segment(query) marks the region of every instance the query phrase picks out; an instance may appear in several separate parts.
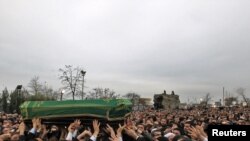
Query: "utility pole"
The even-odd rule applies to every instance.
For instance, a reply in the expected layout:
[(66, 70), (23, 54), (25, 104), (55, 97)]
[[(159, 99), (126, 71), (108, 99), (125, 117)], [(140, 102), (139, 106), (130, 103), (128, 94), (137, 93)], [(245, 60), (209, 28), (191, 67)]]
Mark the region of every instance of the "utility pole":
[(65, 93), (65, 92), (64, 88), (61, 92), (60, 101), (62, 101), (63, 94)]
[(86, 73), (86, 71), (81, 70), (82, 78), (83, 76), (82, 81), (82, 99), (83, 101), (84, 93), (84, 77)]
[(224, 98), (224, 94), (225, 88), (223, 86), (223, 101), (222, 105), (225, 106), (225, 104), (224, 101), (225, 103)]

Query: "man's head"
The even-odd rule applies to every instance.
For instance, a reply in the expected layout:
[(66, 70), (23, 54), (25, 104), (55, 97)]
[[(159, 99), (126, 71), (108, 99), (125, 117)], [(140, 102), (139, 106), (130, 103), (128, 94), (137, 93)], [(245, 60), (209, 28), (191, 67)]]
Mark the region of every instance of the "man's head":
[(176, 135), (182, 135), (181, 129), (179, 128), (175, 128), (172, 130), (172, 134), (173, 133)]
[(158, 138), (162, 137), (161, 131), (160, 130), (156, 130), (151, 133), (153, 141), (157, 141)]
[(4, 135), (5, 134), (9, 134), (11, 131), (12, 130), (8, 127), (4, 127), (2, 131)]
[(144, 132), (144, 125), (140, 123), (141, 124), (137, 124), (137, 130), (141, 131), (139, 132)]
[(191, 128), (192, 125), (192, 121), (186, 121), (184, 124), (184, 130), (186, 131)]
[(167, 124), (167, 120), (164, 118), (163, 117), (160, 121), (161, 125), (164, 126)]

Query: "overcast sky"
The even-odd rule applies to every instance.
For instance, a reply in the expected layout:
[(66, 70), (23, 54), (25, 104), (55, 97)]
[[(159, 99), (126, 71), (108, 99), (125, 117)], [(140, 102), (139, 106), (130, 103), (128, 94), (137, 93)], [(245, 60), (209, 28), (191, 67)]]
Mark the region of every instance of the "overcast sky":
[(114, 0), (75, 0), (71, 1), (65, 0), (0, 0), (0, 91), (6, 87), (10, 90), (14, 90), (17, 84), (23, 84), (26, 88), (28, 83), (33, 76), (39, 76), (41, 81), (46, 82), (56, 90), (62, 86), (58, 78), (59, 74), (58, 69), (68, 65), (79, 66), (86, 70), (86, 92), (96, 87), (110, 88), (120, 94), (124, 94), (128, 92), (135, 92), (151, 99), (155, 93), (162, 93), (164, 89), (169, 93), (173, 90), (180, 95), (182, 102), (202, 97), (209, 92), (216, 101), (222, 97), (222, 86), (229, 92), (233, 94), (238, 87), (246, 88), (246, 93), (250, 97), (250, 15), (250, 0), (126, 0), (122, 1)]

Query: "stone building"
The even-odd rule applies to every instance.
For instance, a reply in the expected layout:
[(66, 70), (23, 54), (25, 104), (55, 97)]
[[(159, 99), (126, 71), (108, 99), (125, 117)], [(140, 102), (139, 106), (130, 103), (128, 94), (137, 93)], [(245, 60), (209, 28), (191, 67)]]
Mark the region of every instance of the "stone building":
[(155, 94), (154, 97), (154, 107), (157, 109), (174, 109), (179, 108), (180, 103), (179, 96), (174, 93), (174, 92), (173, 90), (171, 94), (167, 94), (165, 90), (164, 91), (162, 94)]

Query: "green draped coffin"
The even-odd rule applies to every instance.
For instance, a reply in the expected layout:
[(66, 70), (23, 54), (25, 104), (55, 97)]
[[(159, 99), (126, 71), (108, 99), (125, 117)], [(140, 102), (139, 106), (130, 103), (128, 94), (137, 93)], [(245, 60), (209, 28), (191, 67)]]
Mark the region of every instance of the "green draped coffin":
[(44, 119), (58, 118), (77, 117), (85, 117), (103, 118), (109, 121), (120, 120), (124, 119), (131, 111), (132, 107), (132, 104), (130, 100), (124, 99), (98, 99), (96, 100), (81, 100), (53, 101), (27, 101), (23, 103), (20, 107), (21, 113), (23, 117), (24, 120), (29, 120), (35, 117), (38, 117)]

